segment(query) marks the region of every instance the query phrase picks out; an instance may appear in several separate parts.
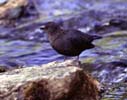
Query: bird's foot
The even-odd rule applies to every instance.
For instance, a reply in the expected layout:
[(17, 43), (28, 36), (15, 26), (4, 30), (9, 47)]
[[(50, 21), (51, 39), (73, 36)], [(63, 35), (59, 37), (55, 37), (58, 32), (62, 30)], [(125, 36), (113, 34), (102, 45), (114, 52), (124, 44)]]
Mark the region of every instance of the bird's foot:
[(81, 67), (81, 62), (76, 60), (65, 60), (67, 61), (67, 65), (68, 67), (73, 66)]

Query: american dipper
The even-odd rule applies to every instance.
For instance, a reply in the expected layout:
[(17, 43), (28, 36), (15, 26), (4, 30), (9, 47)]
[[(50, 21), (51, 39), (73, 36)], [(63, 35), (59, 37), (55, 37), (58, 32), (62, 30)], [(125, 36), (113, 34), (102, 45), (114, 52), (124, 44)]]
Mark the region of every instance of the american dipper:
[(86, 34), (82, 32), (75, 29), (70, 29), (66, 30), (61, 28), (60, 25), (54, 22), (48, 22), (46, 23), (39, 28), (45, 31), (43, 32), (46, 32), (48, 36), (48, 39), (52, 47), (59, 53), (65, 56), (79, 56), (81, 52), (87, 49), (90, 49), (95, 47), (92, 43), (93, 40), (102, 38), (101, 36), (93, 35)]

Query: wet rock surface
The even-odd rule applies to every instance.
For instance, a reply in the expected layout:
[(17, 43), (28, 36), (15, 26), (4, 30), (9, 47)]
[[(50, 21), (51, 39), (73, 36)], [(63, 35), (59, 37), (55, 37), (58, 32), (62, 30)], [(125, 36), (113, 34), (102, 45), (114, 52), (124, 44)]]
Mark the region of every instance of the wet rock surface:
[(0, 99), (3, 100), (12, 100), (16, 99), (23, 100), (99, 100), (99, 90), (97, 81), (95, 80), (85, 72), (81, 69), (76, 66), (69, 66), (67, 65), (71, 62), (69, 61), (67, 61), (63, 63), (58, 63), (54, 62), (40, 66), (31, 67), (19, 69), (14, 70), (10, 71), (0, 74), (0, 79), (1, 77), (0, 84)]
[(8, 19), (6, 18), (13, 19), (18, 18), (18, 15), (19, 17), (23, 9), (22, 8), (26, 6), (28, 3), (28, 1), (26, 0), (17, 0), (19, 1), (12, 0), (8, 0), (6, 3), (0, 6), (0, 19), (5, 19), (3, 18)]
[(1, 0), (0, 9), (0, 25), (6, 27), (14, 27), (18, 25), (20, 22), (21, 24), (21, 20), (24, 22), (28, 22), (28, 20), (33, 19), (38, 16), (37, 14), (36, 12), (35, 14), (36, 10), (32, 1), (31, 3), (30, 0), (17, 0), (19, 1), (12, 0), (8, 0), (4, 1), (6, 0)]

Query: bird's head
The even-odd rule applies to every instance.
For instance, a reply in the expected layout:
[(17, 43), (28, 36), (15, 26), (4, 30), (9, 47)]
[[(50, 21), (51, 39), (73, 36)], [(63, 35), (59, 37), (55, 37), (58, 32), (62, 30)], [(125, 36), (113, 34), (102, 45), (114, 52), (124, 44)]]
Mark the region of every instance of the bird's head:
[(48, 23), (44, 23), (40, 28), (41, 29), (45, 32), (49, 34), (53, 34), (59, 30), (60, 30), (60, 25), (54, 22), (46, 22)]

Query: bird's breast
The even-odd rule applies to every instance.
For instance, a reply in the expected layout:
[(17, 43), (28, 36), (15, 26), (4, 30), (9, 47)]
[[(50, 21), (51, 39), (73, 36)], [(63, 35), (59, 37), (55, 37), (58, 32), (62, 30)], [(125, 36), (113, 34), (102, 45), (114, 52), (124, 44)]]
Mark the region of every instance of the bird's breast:
[(75, 56), (79, 55), (82, 51), (83, 50), (79, 50), (75, 49), (69, 40), (59, 39), (58, 39), (51, 44), (54, 49), (59, 53), (67, 56)]

